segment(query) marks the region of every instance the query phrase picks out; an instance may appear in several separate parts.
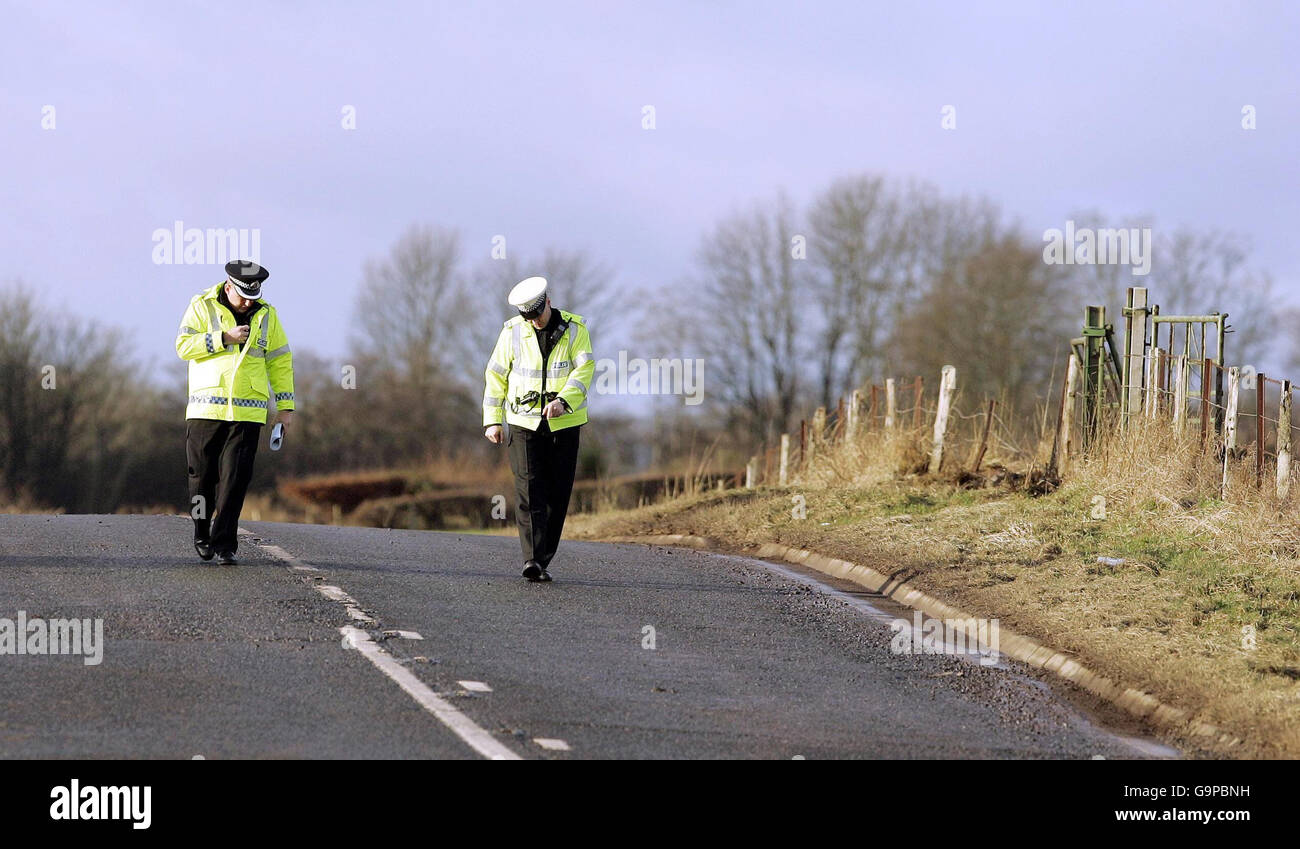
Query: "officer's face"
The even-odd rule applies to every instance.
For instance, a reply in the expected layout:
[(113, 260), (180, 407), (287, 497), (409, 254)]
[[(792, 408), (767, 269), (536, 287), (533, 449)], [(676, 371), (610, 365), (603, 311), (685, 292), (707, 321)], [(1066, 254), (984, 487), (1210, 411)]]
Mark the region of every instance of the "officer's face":
[(227, 297), (231, 304), (237, 310), (242, 312), (255, 302), (251, 299), (245, 298), (240, 293), (233, 285), (226, 283), (225, 290)]
[(542, 312), (529, 320), (536, 329), (540, 329), (545, 328), (549, 320), (551, 312), (550, 302), (548, 297), (545, 302)]

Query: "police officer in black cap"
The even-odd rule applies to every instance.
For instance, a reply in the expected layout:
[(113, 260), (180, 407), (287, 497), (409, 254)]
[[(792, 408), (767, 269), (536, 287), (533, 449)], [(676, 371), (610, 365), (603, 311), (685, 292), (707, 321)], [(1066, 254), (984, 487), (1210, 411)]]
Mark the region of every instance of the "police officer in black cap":
[(186, 410), (188, 475), (195, 549), (205, 562), (216, 555), (224, 566), (236, 564), (238, 520), (251, 477), (259, 437), (273, 404), (277, 423), (288, 429), (295, 409), (292, 356), (276, 310), (262, 298), (262, 284), (270, 274), (256, 262), (238, 260), (225, 265), (226, 279), (192, 298), (175, 341), (178, 355), (189, 363), (189, 396)]

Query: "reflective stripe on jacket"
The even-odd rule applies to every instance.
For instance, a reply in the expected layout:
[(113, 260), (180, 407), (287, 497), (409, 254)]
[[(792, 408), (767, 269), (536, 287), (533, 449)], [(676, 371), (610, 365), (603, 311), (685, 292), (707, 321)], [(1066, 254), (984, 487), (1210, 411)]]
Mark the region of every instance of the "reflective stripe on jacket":
[(485, 390), (483, 404), (483, 425), (487, 426), (504, 422), (530, 430), (537, 430), (541, 422), (544, 402), (526, 406), (520, 402), (530, 392), (556, 392), (568, 405), (570, 412), (549, 419), (549, 428), (554, 431), (581, 425), (588, 421), (587, 402), (595, 366), (589, 334), (582, 316), (559, 309), (559, 315), (569, 325), (551, 350), (549, 364), (543, 364), (536, 331), (530, 321), (518, 316), (505, 322), (485, 372)]
[(274, 307), (262, 300), (250, 320), (249, 336), (243, 347), (223, 344), (222, 333), (238, 326), (233, 313), (219, 301), (224, 281), (194, 297), (184, 315), (175, 344), (179, 357), (189, 362), (189, 386), (186, 418), (266, 422), (269, 409), (295, 410), (292, 358), (287, 338)]

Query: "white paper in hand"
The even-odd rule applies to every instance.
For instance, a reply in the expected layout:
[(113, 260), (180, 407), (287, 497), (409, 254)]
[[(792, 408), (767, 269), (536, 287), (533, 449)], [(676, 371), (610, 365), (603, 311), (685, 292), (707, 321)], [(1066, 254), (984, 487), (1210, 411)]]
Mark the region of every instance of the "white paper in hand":
[(283, 440), (283, 423), (276, 423), (272, 429), (269, 446), (271, 451), (276, 451), (280, 450)]

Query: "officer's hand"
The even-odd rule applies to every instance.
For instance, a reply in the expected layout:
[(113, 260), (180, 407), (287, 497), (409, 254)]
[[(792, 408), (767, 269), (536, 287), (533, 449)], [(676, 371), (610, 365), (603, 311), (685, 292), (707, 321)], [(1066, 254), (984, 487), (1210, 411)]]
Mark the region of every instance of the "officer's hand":
[(248, 325), (240, 325), (230, 331), (223, 331), (223, 340), (225, 344), (242, 344), (248, 339), (250, 328)]
[(565, 415), (566, 409), (563, 401), (557, 398), (544, 408), (543, 414), (547, 419), (560, 416)]
[(275, 422), (284, 425), (283, 429), (287, 432), (291, 424), (292, 424), (294, 411), (290, 410), (281, 410), (276, 413)]
[(485, 431), (485, 437), (491, 442), (495, 444), (500, 444), (503, 440), (503, 428), (499, 425), (490, 425)]

